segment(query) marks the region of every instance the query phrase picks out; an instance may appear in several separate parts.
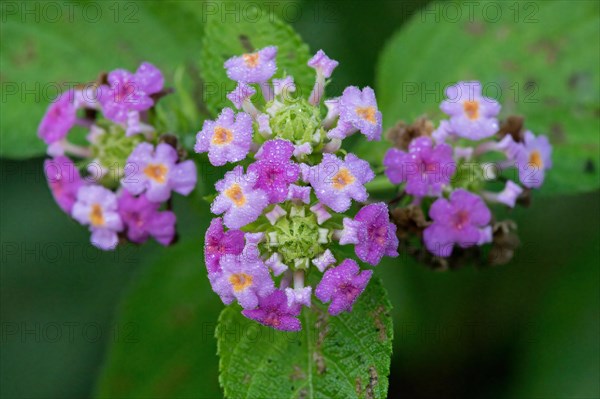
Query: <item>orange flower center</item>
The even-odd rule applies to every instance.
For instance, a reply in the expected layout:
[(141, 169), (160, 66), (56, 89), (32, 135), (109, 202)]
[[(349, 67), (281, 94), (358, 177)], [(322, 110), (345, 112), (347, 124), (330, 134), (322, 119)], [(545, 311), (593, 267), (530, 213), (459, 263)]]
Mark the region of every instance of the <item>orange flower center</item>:
[(464, 111), (469, 119), (474, 120), (478, 119), (479, 117), (479, 102), (477, 101), (466, 101), (463, 103), (463, 107)]
[(97, 227), (99, 226), (103, 226), (105, 222), (103, 215), (102, 207), (99, 204), (95, 203), (91, 206), (91, 210), (89, 214), (89, 218), (92, 225), (93, 226)]
[(340, 190), (347, 186), (355, 181), (355, 177), (351, 174), (349, 170), (345, 168), (343, 168), (332, 178), (333, 186), (335, 189)]
[(161, 184), (165, 182), (167, 173), (168, 171), (167, 167), (163, 164), (148, 164), (144, 170), (145, 175), (149, 178)]
[(537, 150), (535, 150), (530, 154), (529, 163), (535, 165), (535, 167), (539, 170), (543, 169), (543, 161), (540, 152)]
[(235, 205), (239, 207), (244, 205), (246, 203), (246, 199), (241, 188), (238, 184), (233, 184), (232, 186), (225, 191), (225, 195), (232, 200), (235, 204)]
[(233, 274), (228, 278), (235, 292), (239, 292), (243, 290), (252, 285), (253, 280), (253, 276), (243, 273), (239, 273), (237, 274)]
[(358, 116), (372, 124), (376, 124), (376, 110), (374, 106), (371, 106), (367, 107), (356, 107), (355, 111)]
[(216, 145), (222, 145), (229, 144), (233, 139), (233, 134), (231, 130), (220, 126), (216, 126), (218, 127), (215, 127), (214, 132), (212, 138), (212, 143)]
[(259, 54), (257, 53), (251, 53), (249, 54), (245, 54), (242, 56), (244, 61), (247, 66), (251, 68), (255, 68), (258, 65), (259, 61)]

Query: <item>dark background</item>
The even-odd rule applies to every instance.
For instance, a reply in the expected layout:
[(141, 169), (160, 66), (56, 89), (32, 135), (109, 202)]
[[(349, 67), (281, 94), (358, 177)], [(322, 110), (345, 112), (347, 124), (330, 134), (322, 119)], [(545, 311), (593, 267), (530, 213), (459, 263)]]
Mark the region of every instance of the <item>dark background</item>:
[[(394, 305), (395, 334), (389, 397), (431, 398), (600, 397), (600, 273), (599, 192), (582, 195), (555, 197), (535, 195), (531, 209), (517, 209), (509, 215), (519, 223), (519, 233), (523, 242), (513, 262), (505, 266), (481, 270), (470, 267), (451, 272), (434, 272), (404, 256), (377, 267)], [(103, 253), (90, 246), (88, 231), (66, 217), (54, 203), (42, 173), (42, 157), (26, 161), (1, 160), (0, 193), (2, 253), (0, 310), (2, 321), (0, 377), (1, 395), (6, 398), (76, 398), (92, 396), (112, 344), (148, 345), (148, 351), (160, 350), (151, 346), (153, 333), (136, 319), (118, 318), (119, 304), (135, 287), (143, 286), (143, 279), (156, 272), (155, 259), (168, 257), (158, 245), (126, 246), (113, 253)], [(423, 2), (344, 2), (298, 2), (304, 12), (293, 24), (312, 49), (323, 48), (343, 65), (336, 71), (334, 87), (374, 85), (376, 59), (386, 41)], [(196, 245), (200, 258), (203, 229), (207, 223), (207, 211), (199, 209), (199, 193), (195, 198), (178, 201), (179, 226), (181, 237), (194, 236), (187, 244)], [(217, 360), (214, 340), (209, 336), (201, 340), (208, 350), (197, 361), (214, 369)], [(217, 295), (202, 295), (207, 311), (205, 320), (216, 322), (216, 313), (221, 307)], [(214, 392), (217, 377), (213, 378), (206, 392)], [(146, 393), (148, 397), (160, 397), (160, 390)], [(207, 288), (207, 281), (199, 282), (199, 290)], [(315, 9), (322, 15), (315, 21)]]

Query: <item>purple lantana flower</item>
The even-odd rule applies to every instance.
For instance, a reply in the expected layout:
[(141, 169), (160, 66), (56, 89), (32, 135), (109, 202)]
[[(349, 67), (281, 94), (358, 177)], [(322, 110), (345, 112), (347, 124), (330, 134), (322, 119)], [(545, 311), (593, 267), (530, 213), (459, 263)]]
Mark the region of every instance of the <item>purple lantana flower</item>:
[(148, 199), (153, 202), (163, 202), (169, 199), (172, 191), (187, 196), (195, 187), (197, 176), (196, 168), (194, 162), (190, 160), (178, 163), (178, 155), (176, 149), (165, 143), (159, 143), (155, 150), (152, 144), (144, 142), (137, 145), (128, 158), (125, 170), (125, 176), (121, 181), (122, 186), (135, 196), (145, 192)]
[(364, 290), (373, 273), (370, 269), (361, 271), (358, 265), (354, 260), (347, 259), (338, 266), (327, 270), (315, 291), (315, 296), (324, 303), (332, 302), (327, 311), (333, 316), (345, 311), (351, 311), (353, 305), (359, 296)]
[(54, 199), (63, 211), (70, 214), (77, 197), (78, 189), (85, 184), (80, 176), (78, 169), (69, 158), (63, 156), (59, 156), (44, 162), (44, 171)]
[(256, 321), (264, 325), (269, 326), (282, 331), (297, 331), (301, 330), (301, 324), (297, 317), (300, 313), (301, 307), (297, 305), (289, 306), (286, 294), (281, 290), (276, 290), (268, 296), (259, 299), (259, 305), (257, 309), (247, 310), (243, 310), (242, 313), (245, 317)]
[(276, 64), (275, 60), (277, 53), (277, 47), (273, 46), (269, 46), (255, 52), (232, 57), (223, 64), (227, 71), (227, 76), (231, 79), (235, 81), (247, 83), (264, 83), (272, 77), (276, 71)]
[(235, 115), (233, 110), (229, 108), (225, 108), (218, 117), (216, 121), (205, 120), (202, 130), (197, 135), (197, 140), (194, 149), (197, 153), (208, 152), (209, 159), (212, 165), (217, 166), (221, 166), (228, 162), (237, 162), (245, 158), (249, 151), (251, 146), (253, 129), (252, 124), (252, 119), (248, 114), (241, 112)]
[(354, 219), (346, 218), (343, 219), (344, 228), (340, 237), (340, 244), (355, 244), (355, 252), (359, 259), (374, 266), (378, 264), (384, 255), (395, 257), (399, 255), (397, 250), (399, 242), (396, 233), (396, 225), (390, 222), (389, 213), (387, 204), (381, 203), (371, 204), (364, 207), (357, 213)]
[(338, 104), (340, 116), (337, 127), (328, 132), (328, 137), (342, 139), (358, 130), (366, 136), (369, 141), (377, 140), (381, 140), (382, 124), (382, 114), (378, 109), (374, 91), (370, 87), (366, 87), (361, 91), (358, 87), (350, 86), (345, 89), (339, 100)]
[(499, 103), (493, 99), (482, 96), (482, 88), (479, 82), (473, 81), (471, 82), (461, 82), (446, 89), (446, 95), (447, 99), (442, 102), (440, 107), (443, 112), (450, 116), (450, 126), (452, 131), (457, 135), (461, 137), (473, 140), (480, 140), (491, 136), (498, 132), (499, 128), (499, 124), (496, 117), (499, 113), (501, 108)]
[(130, 194), (127, 190), (123, 190), (118, 200), (118, 211), (121, 218), (125, 225), (127, 238), (132, 242), (137, 243), (143, 243), (151, 236), (162, 245), (167, 246), (172, 242), (175, 235), (175, 229), (176, 217), (174, 213), (170, 211), (159, 211), (160, 204), (148, 200), (144, 194), (136, 198)]
[(221, 271), (219, 264), (221, 257), (228, 254), (233, 255), (240, 255), (244, 248), (245, 243), (244, 238), (244, 233), (239, 230), (230, 230), (225, 232), (223, 228), (223, 223), (221, 218), (216, 218), (211, 221), (210, 226), (206, 232), (204, 249), (205, 261), (210, 277)]
[(308, 180), (314, 190), (317, 197), (321, 202), (337, 212), (344, 212), (349, 209), (351, 203), (351, 199), (362, 202), (367, 200), (368, 194), (364, 186), (364, 184), (370, 181), (374, 178), (374, 174), (371, 169), (368, 162), (360, 159), (353, 154), (348, 153), (343, 161), (332, 154), (324, 154), (322, 162), (318, 165), (311, 167), (308, 173)]
[(532, 188), (539, 188), (543, 183), (545, 175), (545, 170), (552, 168), (551, 153), (552, 155), (552, 148), (546, 136), (541, 135), (536, 137), (532, 132), (526, 131), (524, 137), (524, 144), (516, 144), (516, 152), (515, 156), (519, 170), (519, 177), (521, 182), (525, 187)]
[(60, 95), (48, 108), (38, 128), (38, 136), (47, 144), (51, 144), (64, 138), (68, 132), (75, 124), (77, 119), (76, 112), (76, 107), (74, 104), (74, 90), (68, 90)]
[(134, 74), (124, 69), (118, 69), (110, 72), (107, 79), (109, 85), (100, 86), (98, 99), (102, 107), (102, 111), (107, 118), (118, 123), (126, 123), (128, 111), (143, 111), (149, 109), (154, 105), (154, 101), (150, 95), (160, 92), (163, 88), (164, 84), (164, 79), (160, 70), (150, 63), (143, 62)]
[(298, 165), (290, 160), (294, 152), (295, 147), (292, 143), (286, 140), (278, 139), (268, 141), (264, 144), (256, 155), (257, 161), (252, 164), (248, 167), (248, 172), (254, 173), (258, 176), (255, 187), (261, 189), (267, 193), (269, 198), (270, 203), (276, 203), (284, 201), (287, 198), (289, 185), (297, 181), (300, 173), (300, 169)]
[(330, 78), (333, 71), (339, 64), (339, 62), (328, 57), (321, 48), (308, 62), (308, 66), (315, 69), (318, 74), (322, 74), (326, 78)]
[(118, 242), (118, 237), (117, 233), (123, 230), (123, 224), (120, 216), (117, 210), (117, 198), (113, 192), (101, 186), (95, 185), (88, 185), (80, 188), (77, 194), (77, 200), (72, 209), (72, 214), (73, 218), (83, 225), (88, 225), (92, 233), (91, 238), (92, 244), (101, 249), (106, 250), (110, 250), (115, 248)]
[(229, 93), (226, 97), (232, 102), (237, 109), (241, 109), (243, 105), (244, 101), (245, 101), (252, 97), (257, 91), (251, 86), (242, 82), (240, 82), (233, 91)]
[(227, 254), (221, 257), (219, 264), (221, 268), (221, 272), (213, 277), (211, 281), (213, 289), (221, 298), (225, 304), (230, 304), (235, 298), (244, 309), (255, 309), (259, 304), (259, 298), (267, 296), (275, 290), (274, 284), (267, 267), (259, 256), (249, 256), (245, 253), (241, 256)]
[(434, 222), (424, 230), (423, 236), (427, 249), (437, 256), (446, 257), (451, 255), (454, 244), (458, 244), (462, 249), (480, 243), (484, 228), (491, 222), (491, 213), (482, 199), (478, 196), (462, 189), (458, 189), (451, 194), (449, 200), (442, 198), (437, 199), (432, 205), (429, 211), (429, 215)]
[(263, 210), (268, 204), (268, 197), (267, 193), (259, 189), (254, 189), (254, 185), (258, 178), (257, 174), (250, 172), (244, 176), (242, 166), (237, 166), (231, 171), (226, 173), (224, 179), (218, 181), (215, 185), (216, 190), (220, 193), (211, 205), (211, 211), (216, 214), (220, 214), (225, 213), (223, 220), (225, 225), (230, 228), (240, 228), (254, 221), (261, 215)]
[(386, 168), (385, 173), (389, 180), (395, 184), (407, 182), (405, 191), (409, 194), (419, 197), (440, 195), (443, 187), (449, 183), (452, 176), (456, 170), (456, 165), (453, 159), (453, 148), (446, 144), (434, 145), (430, 137), (419, 137), (410, 143), (408, 153), (395, 148), (390, 149), (386, 154), (383, 163)]

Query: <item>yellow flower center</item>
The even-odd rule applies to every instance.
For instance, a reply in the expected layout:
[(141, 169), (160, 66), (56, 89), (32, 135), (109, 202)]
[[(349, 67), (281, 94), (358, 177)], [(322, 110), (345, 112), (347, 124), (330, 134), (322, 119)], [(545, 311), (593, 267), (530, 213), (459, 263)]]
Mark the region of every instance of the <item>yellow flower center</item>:
[(89, 214), (89, 218), (91, 223), (93, 227), (103, 226), (105, 222), (103, 215), (102, 207), (99, 204), (95, 203), (91, 206), (91, 210)]
[(229, 280), (235, 292), (239, 292), (243, 290), (252, 285), (253, 280), (252, 276), (245, 273), (240, 273), (236, 274), (232, 274), (229, 278)]
[(355, 111), (358, 116), (372, 124), (376, 124), (376, 110), (374, 106), (370, 106), (366, 107), (356, 107)]
[(247, 66), (251, 68), (255, 68), (258, 65), (259, 61), (259, 54), (257, 53), (251, 53), (249, 54), (245, 54), (242, 56), (244, 61)]
[(479, 102), (477, 101), (466, 101), (463, 103), (463, 107), (464, 111), (469, 119), (474, 120), (478, 119), (479, 117)]
[(244, 205), (246, 203), (246, 199), (241, 188), (238, 184), (233, 184), (231, 187), (226, 190), (225, 191), (225, 195), (235, 203), (235, 205), (239, 207)]
[(216, 126), (218, 127), (215, 127), (214, 132), (212, 138), (212, 144), (219, 145), (225, 145), (230, 143), (233, 139), (233, 134), (231, 130), (220, 126)]
[(332, 178), (333, 186), (335, 189), (340, 190), (347, 186), (355, 181), (355, 177), (351, 174), (349, 170), (345, 168), (341, 168), (339, 172)]
[(535, 165), (535, 167), (539, 170), (543, 169), (543, 161), (540, 153), (537, 149), (530, 153), (529, 163)]
[(167, 173), (168, 171), (167, 167), (163, 164), (148, 164), (144, 170), (145, 175), (149, 178), (161, 184), (165, 182)]

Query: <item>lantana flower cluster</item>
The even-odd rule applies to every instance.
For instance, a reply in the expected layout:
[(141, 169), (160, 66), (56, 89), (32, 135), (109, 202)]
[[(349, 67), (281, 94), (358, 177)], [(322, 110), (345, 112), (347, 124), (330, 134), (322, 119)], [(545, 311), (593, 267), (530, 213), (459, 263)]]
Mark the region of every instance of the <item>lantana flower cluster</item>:
[(172, 244), (176, 233), (176, 216), (170, 209), (169, 201), (173, 192), (188, 196), (195, 186), (197, 177), (196, 167), (192, 160), (185, 160), (174, 136), (161, 134), (153, 124), (155, 103), (167, 93), (162, 72), (152, 64), (145, 62), (133, 73), (120, 68), (100, 77), (99, 82), (63, 92), (49, 107), (39, 126), (38, 135), (48, 146), (48, 154), (53, 158), (45, 161), (45, 173), (54, 198), (62, 210), (81, 224), (90, 227), (92, 244), (103, 250), (113, 250), (121, 239), (141, 244), (151, 237), (163, 245)]
[(398, 233), (405, 245), (416, 236), (421, 238), (427, 250), (437, 257), (447, 258), (463, 249), (494, 242), (496, 262), (506, 263), (506, 257), (500, 259), (498, 251), (513, 251), (517, 242), (507, 237), (515, 229), (514, 222), (496, 222), (489, 205), (498, 204), (512, 209), (518, 203), (527, 203), (531, 190), (539, 188), (543, 183), (546, 171), (552, 167), (551, 155), (552, 149), (546, 137), (523, 129), (523, 118), (512, 116), (502, 123), (498, 119), (501, 107), (497, 101), (483, 96), (481, 83), (477, 82), (460, 82), (446, 89), (446, 98), (439, 107), (449, 118), (441, 121), (436, 130), (432, 121), (422, 118), (409, 127), (401, 123), (391, 130), (390, 137), (396, 146), (386, 153), (384, 159), (385, 174), (393, 184), (399, 185), (400, 195), (396, 202), (401, 206), (392, 212), (399, 228)]
[[(218, 193), (211, 206), (211, 212), (220, 216), (212, 220), (205, 237), (205, 263), (212, 288), (226, 304), (239, 303), (244, 316), (280, 330), (295, 331), (302, 329), (298, 317), (303, 306), (311, 307), (314, 297), (326, 304), (331, 315), (349, 311), (370, 280), (373, 270), (363, 270), (354, 259), (346, 259), (339, 248), (344, 245), (353, 245), (358, 260), (374, 266), (385, 256), (397, 256), (396, 226), (390, 222), (388, 207), (382, 203), (367, 204), (351, 218), (352, 203), (365, 203), (369, 197), (364, 185), (375, 177), (367, 162), (341, 150), (341, 140), (358, 131), (371, 140), (381, 139), (382, 121), (373, 90), (369, 88), (347, 87), (339, 98), (323, 99), (325, 85), (339, 62), (330, 59), (321, 49), (307, 64), (316, 71), (316, 82), (309, 96), (295, 95), (296, 89), (292, 75), (275, 79), (277, 47), (267, 47), (253, 53), (232, 57), (224, 63), (228, 77), (237, 82), (237, 88), (227, 96), (233, 107), (224, 108), (216, 120), (207, 120), (198, 134), (195, 151), (206, 154), (213, 165), (237, 164), (215, 186)], [(323, 102), (327, 110), (326, 114), (321, 108)]]

